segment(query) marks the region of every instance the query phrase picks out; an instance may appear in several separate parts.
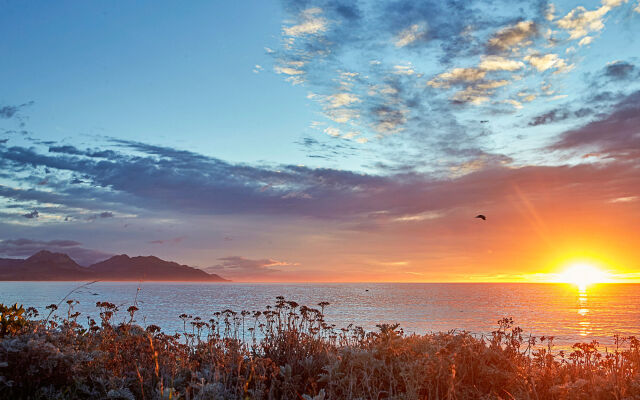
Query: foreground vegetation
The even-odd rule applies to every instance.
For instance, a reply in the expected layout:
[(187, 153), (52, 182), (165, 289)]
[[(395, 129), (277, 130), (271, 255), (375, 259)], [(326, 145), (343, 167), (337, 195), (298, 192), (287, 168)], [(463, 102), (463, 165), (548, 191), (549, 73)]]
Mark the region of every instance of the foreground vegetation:
[(361, 328), (351, 326), (341, 329), (326, 324), (323, 317), (327, 302), (311, 308), (278, 297), (275, 305), (263, 311), (237, 313), (230, 310), (215, 313), (207, 320), (182, 314), (184, 332), (170, 335), (154, 325), (142, 327), (136, 323), (136, 305), (121, 311), (112, 303), (98, 302), (100, 321), (89, 320), (84, 326), (77, 322), (80, 314), (74, 311), (75, 301), (69, 300), (63, 310), (52, 304), (41, 317), (34, 308), (0, 306), (0, 398), (15, 399), (343, 399), (640, 399), (640, 342), (634, 337), (615, 337), (616, 349), (602, 353), (597, 342), (576, 344), (570, 352), (553, 351), (553, 337), (525, 338), (510, 318), (501, 320), (496, 331), (484, 338), (477, 338), (464, 331), (408, 336), (396, 325), (378, 325), (378, 332), (366, 332)]

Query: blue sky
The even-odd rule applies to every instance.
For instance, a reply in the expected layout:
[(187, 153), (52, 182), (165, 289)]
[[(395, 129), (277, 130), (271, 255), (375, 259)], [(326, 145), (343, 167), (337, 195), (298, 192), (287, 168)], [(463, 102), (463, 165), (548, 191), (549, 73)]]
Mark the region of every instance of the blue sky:
[(301, 153), (291, 139), (303, 131), (314, 113), (299, 100), (305, 96), (304, 89), (292, 87), (274, 74), (254, 74), (255, 65), (270, 64), (271, 60), (263, 48), (278, 44), (283, 13), (279, 4), (256, 1), (244, 4), (201, 2), (177, 8), (169, 3), (91, 3), (65, 2), (54, 4), (39, 2), (24, 4), (3, 1), (2, 36), (11, 39), (2, 41), (2, 53), (12, 55), (0, 66), (3, 79), (2, 101), (12, 104), (17, 99), (37, 100), (29, 110), (29, 127), (42, 138), (90, 143), (100, 136), (125, 138), (198, 150), (226, 159), (238, 161), (279, 160), (293, 152)]
[[(350, 279), (372, 271), (370, 279), (456, 279), (479, 266), (509, 263), (510, 252), (492, 260), (483, 244), (475, 256), (467, 252), (477, 233), (466, 232), (464, 240), (442, 234), (481, 209), (499, 210), (505, 199), (518, 198), (511, 206), (543, 213), (549, 198), (588, 195), (602, 204), (631, 208), (638, 200), (637, 178), (614, 175), (637, 170), (638, 132), (634, 129), (640, 77), (640, 5), (636, 0), (499, 2), (377, 1), (292, 0), (235, 2), (22, 2), (0, 1), (0, 136), (0, 202), (0, 256), (23, 256), (40, 246), (71, 251), (86, 263), (117, 252), (152, 253), (233, 275), (273, 279), (332, 279), (334, 272), (319, 255), (334, 254), (329, 262), (349, 271)], [(521, 276), (514, 268), (495, 267), (487, 274)], [(625, 232), (637, 214), (627, 214), (615, 232)], [(585, 180), (602, 173), (612, 187)], [(526, 273), (541, 267), (535, 256), (524, 268)], [(56, 248), (52, 240), (68, 240), (78, 245)], [(512, 188), (545, 181), (551, 187)], [(417, 233), (429, 243), (416, 243), (406, 237)], [(505, 210), (505, 223), (518, 219)], [(590, 245), (598, 238), (584, 238)]]

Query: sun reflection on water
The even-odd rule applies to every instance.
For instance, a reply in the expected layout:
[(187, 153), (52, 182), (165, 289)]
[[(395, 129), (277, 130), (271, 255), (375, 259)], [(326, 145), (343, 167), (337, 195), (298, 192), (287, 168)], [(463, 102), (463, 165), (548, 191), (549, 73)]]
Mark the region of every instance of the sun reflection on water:
[(591, 323), (588, 318), (589, 309), (588, 306), (588, 300), (587, 285), (579, 285), (578, 288), (578, 313), (582, 319), (579, 323), (580, 330), (579, 335), (582, 336), (586, 336), (592, 332), (589, 330)]

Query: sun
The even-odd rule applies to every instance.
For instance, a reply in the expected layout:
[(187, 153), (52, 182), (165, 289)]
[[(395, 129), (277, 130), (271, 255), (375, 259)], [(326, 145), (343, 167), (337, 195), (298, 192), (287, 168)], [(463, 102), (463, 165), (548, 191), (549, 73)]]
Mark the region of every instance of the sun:
[(567, 266), (567, 269), (562, 272), (558, 275), (558, 282), (574, 284), (581, 290), (585, 290), (590, 285), (597, 283), (605, 283), (610, 281), (610, 277), (608, 273), (598, 268), (592, 264), (580, 262), (576, 262)]

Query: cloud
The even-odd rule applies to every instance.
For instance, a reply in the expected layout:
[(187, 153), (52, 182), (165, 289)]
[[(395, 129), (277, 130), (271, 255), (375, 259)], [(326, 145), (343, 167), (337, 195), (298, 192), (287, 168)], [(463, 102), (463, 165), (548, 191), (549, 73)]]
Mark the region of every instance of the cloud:
[(536, 126), (549, 124), (563, 121), (573, 117), (574, 118), (581, 118), (593, 114), (593, 109), (585, 107), (574, 111), (567, 109), (555, 108), (543, 113), (533, 117), (528, 123), (529, 126)]
[(600, 154), (604, 157), (613, 158), (620, 160), (636, 160), (640, 158), (640, 91), (636, 91), (620, 101), (613, 109), (612, 113), (578, 128), (564, 132), (555, 143), (548, 147), (553, 150), (567, 150)]
[(207, 272), (219, 274), (229, 277), (231, 277), (235, 280), (256, 280), (273, 279), (274, 275), (279, 276), (282, 271), (276, 267), (287, 267), (296, 266), (299, 264), (280, 261), (272, 259), (250, 259), (238, 256), (219, 257), (220, 263), (214, 266), (209, 267), (205, 269)]
[(164, 239), (156, 240), (149, 241), (150, 244), (157, 244), (161, 245), (168, 244), (179, 244), (186, 239), (186, 236), (181, 236), (179, 237), (172, 238), (168, 239)]
[[(0, 197), (17, 201), (28, 201), (61, 207), (61, 222), (69, 207), (102, 207), (107, 203), (111, 209), (121, 212), (132, 209), (165, 212), (170, 212), (174, 215), (263, 215), (272, 218), (279, 216), (297, 217), (301, 216), (332, 220), (350, 220), (371, 212), (383, 210), (390, 215), (414, 214), (432, 209), (425, 202), (428, 188), (439, 184), (437, 179), (424, 175), (401, 173), (397, 175), (376, 175), (331, 169), (288, 165), (281, 165), (271, 168), (228, 163), (195, 153), (136, 142), (114, 141), (128, 152), (134, 149), (136, 156), (121, 153), (113, 160), (95, 159), (90, 157), (58, 153), (41, 154), (33, 149), (14, 147), (0, 150), (0, 164), (7, 170), (51, 169), (51, 175), (74, 173), (84, 176), (90, 185), (60, 184), (55, 194), (37, 190), (21, 190), (9, 187), (0, 187)], [(405, 116), (393, 109), (379, 109), (380, 119), (378, 129), (385, 132), (395, 129)], [(468, 156), (478, 156), (477, 152), (465, 153), (449, 148), (458, 160)], [(397, 197), (400, 192), (405, 192), (407, 197)], [(268, 185), (270, 190), (261, 190)]]
[(0, 119), (8, 119), (13, 118), (13, 117), (18, 115), (21, 109), (30, 106), (34, 104), (34, 103), (35, 102), (32, 101), (18, 105), (7, 105), (0, 107)]
[(557, 54), (550, 53), (545, 55), (537, 54), (533, 54), (525, 56), (524, 60), (528, 62), (539, 71), (542, 72), (552, 69), (554, 69), (558, 72), (566, 72), (572, 69), (574, 67), (571, 65), (567, 65), (563, 59), (559, 58)]
[(20, 107), (14, 106), (5, 106), (1, 108), (0, 109), (0, 118), (3, 118), (8, 119), (12, 117), (18, 112), (19, 108)]
[(469, 86), (463, 90), (456, 92), (452, 98), (453, 103), (463, 104), (468, 103), (478, 105), (489, 101), (489, 95), (492, 93), (487, 90), (472, 86)]
[(85, 218), (89, 221), (94, 221), (98, 219), (114, 218), (114, 213), (112, 212), (106, 211), (104, 212), (103, 212), (91, 215)]
[[(423, 53), (428, 47), (430, 54), (436, 54), (444, 65), (449, 65), (459, 57), (467, 55), (477, 56), (487, 48), (478, 39), (479, 32), (497, 29), (507, 21), (512, 22), (517, 16), (490, 17), (478, 15), (478, 4), (461, 2), (449, 4), (434, 0), (355, 3), (341, 0), (314, 0), (304, 1), (284, 0), (284, 8), (290, 21), (284, 26), (309, 33), (291, 36), (295, 32), (283, 31), (281, 48), (270, 52), (275, 59), (276, 71), (292, 84), (303, 84), (314, 93), (308, 98), (322, 106), (323, 116), (342, 133), (339, 138), (368, 144), (367, 148), (377, 147), (384, 136), (401, 133), (413, 137), (419, 132), (430, 137), (432, 153), (437, 153), (444, 142), (439, 138), (449, 134), (443, 127), (456, 123), (454, 113), (428, 112), (450, 105), (450, 99), (444, 99), (424, 90)], [(520, 61), (503, 58), (487, 58), (483, 66), (495, 73), (512, 72), (522, 68), (524, 64)], [(448, 78), (446, 70), (442, 76), (432, 79), (430, 87), (464, 86), (464, 77), (457, 71), (448, 71), (456, 76)], [(481, 86), (474, 86), (453, 101), (462, 102), (472, 97), (476, 100), (491, 94), (492, 89), (481, 88), (494, 83), (480, 82)], [(465, 71), (482, 75), (487, 71), (471, 68)], [(361, 132), (357, 137), (350, 137), (349, 132)], [(505, 81), (503, 76), (488, 81)], [(337, 143), (331, 137), (319, 139)], [(321, 17), (322, 22), (307, 23)]]
[(417, 41), (425, 39), (427, 33), (426, 24), (422, 23), (423, 24), (413, 24), (406, 29), (400, 32), (397, 36), (395, 40), (395, 47), (404, 47), (412, 44)]
[(328, 127), (323, 131), (328, 135), (334, 137), (340, 137), (341, 135), (341, 133), (339, 129), (334, 127)]
[(522, 103), (514, 99), (507, 99), (503, 101), (507, 104), (513, 105), (512, 106), (516, 109), (521, 109), (523, 108)]
[[(418, 145), (423, 147), (422, 158), (431, 158), (430, 168), (446, 171), (451, 164), (470, 160), (453, 160), (447, 149), (454, 146), (444, 138), (452, 136), (448, 127), (461, 125), (457, 118), (467, 119), (459, 113), (465, 105), (484, 105), (493, 115), (514, 113), (512, 109), (502, 104), (509, 84), (519, 81), (531, 71), (521, 56), (525, 47), (535, 43), (544, 22), (546, 3), (537, 2), (516, 7), (499, 6), (505, 10), (499, 14), (479, 12), (488, 5), (483, 2), (455, 2), (398, 0), (391, 2), (352, 2), (341, 0), (285, 0), (286, 28), (301, 25), (310, 17), (324, 19), (322, 30), (309, 30), (317, 33), (289, 36), (283, 31), (281, 47), (270, 52), (275, 61), (276, 71), (292, 84), (303, 84), (311, 94), (307, 98), (321, 108), (324, 126), (318, 131), (324, 131), (328, 125), (333, 135), (320, 135), (316, 138), (329, 148), (341, 141), (368, 143), (361, 148), (394, 159), (404, 157), (398, 153), (417, 152)], [(477, 129), (457, 129), (460, 146), (468, 147), (479, 146), (483, 139)], [(346, 159), (352, 151), (337, 150), (333, 155), (319, 154), (308, 146), (308, 158), (326, 161), (339, 157)], [(393, 146), (386, 146), (388, 136), (403, 137)], [(318, 9), (311, 17), (302, 16), (308, 9)], [(432, 89), (448, 90), (441, 96)], [(476, 64), (467, 66), (470, 59), (476, 59)], [(487, 125), (483, 131), (487, 135), (491, 134)], [(348, 133), (361, 132), (356, 138)], [(426, 89), (424, 76), (429, 76)], [(527, 100), (516, 98), (522, 105)], [(558, 62), (554, 71), (563, 66)], [(461, 106), (450, 109), (452, 103)]]
[(3, 240), (0, 242), (5, 249), (9, 246), (19, 247), (32, 246), (36, 245), (39, 246), (45, 245), (43, 246), (66, 247), (80, 246), (83, 243), (71, 240), (60, 240), (40, 241), (21, 238), (19, 239), (11, 239)]
[(548, 21), (552, 21), (555, 17), (555, 6), (553, 3), (549, 3), (546, 10), (545, 15), (545, 19)]
[(593, 42), (593, 37), (589, 36), (585, 36), (578, 42), (579, 46), (583, 46), (588, 45)]
[(613, 61), (615, 62), (608, 63), (603, 70), (602, 75), (612, 80), (619, 81), (623, 81), (636, 78), (640, 76), (640, 72), (635, 65), (625, 61)]
[(384, 134), (390, 134), (398, 132), (406, 124), (407, 118), (407, 109), (397, 108), (385, 105), (373, 107), (372, 112), (374, 119), (372, 126), (375, 131)]
[(538, 25), (533, 21), (521, 21), (514, 25), (503, 28), (494, 34), (488, 41), (488, 47), (491, 52), (501, 52), (510, 50), (525, 45), (529, 40), (538, 35)]
[[(332, 215), (333, 201), (329, 198), (354, 194), (354, 187), (384, 178), (357, 174), (346, 171), (315, 169), (298, 166), (280, 166), (276, 169), (236, 165), (194, 153), (134, 142), (116, 141), (118, 145), (146, 154), (146, 156), (132, 156), (120, 152), (114, 160), (95, 159), (84, 156), (54, 153), (42, 154), (28, 148), (14, 147), (0, 149), (0, 165), (8, 170), (48, 168), (57, 173), (76, 173), (83, 176), (91, 184), (81, 186), (69, 184), (60, 186), (55, 193), (33, 190), (20, 190), (9, 187), (0, 187), (0, 196), (13, 199), (63, 205), (67, 207), (99, 207), (109, 204), (111, 208), (125, 206), (158, 209), (171, 209), (186, 213), (231, 213), (286, 214), (290, 213), (315, 214), (318, 210), (321, 214)], [(394, 124), (394, 118), (402, 118), (390, 110), (380, 110), (381, 123)], [(286, 197), (291, 192), (306, 193), (316, 201), (321, 198), (324, 205), (318, 208), (313, 207), (306, 196)], [(267, 184), (272, 184), (272, 189), (264, 193), (260, 189)]]
[(397, 65), (393, 66), (393, 73), (397, 75), (412, 75), (416, 73), (415, 69), (410, 65)]
[(94, 158), (105, 158), (114, 159), (119, 156), (115, 151), (111, 150), (90, 149), (88, 148), (84, 150), (78, 149), (77, 147), (69, 145), (63, 145), (59, 146), (49, 146), (48, 151), (51, 153), (58, 153), (83, 156)]
[[(498, 80), (484, 80), (487, 70), (479, 68), (456, 68), (451, 71), (439, 75), (435, 78), (428, 82), (428, 85), (437, 88), (448, 88), (453, 85), (464, 86), (464, 88), (455, 92), (451, 99), (454, 103), (463, 104), (468, 103), (477, 105), (488, 102), (495, 89), (508, 85), (510, 82), (504, 79)], [(485, 65), (490, 68), (512, 68), (512, 66), (501, 62), (503, 60), (489, 59)]]
[[(139, 207), (139, 213), (192, 222), (194, 231), (210, 232), (212, 221), (247, 220), (248, 232), (265, 232), (269, 242), (252, 241), (250, 245), (255, 252), (274, 251), (272, 257), (239, 257), (252, 261), (263, 261), (253, 265), (255, 279), (239, 272), (252, 269), (231, 268), (225, 272), (213, 271), (237, 280), (283, 280), (303, 276), (297, 271), (341, 260), (348, 263), (345, 253), (357, 254), (373, 247), (414, 261), (417, 253), (447, 265), (454, 265), (447, 252), (468, 251), (465, 236), (477, 240), (477, 234), (468, 234), (468, 223), (480, 208), (501, 226), (497, 230), (492, 224), (492, 232), (503, 232), (511, 237), (520, 233), (528, 239), (536, 235), (530, 231), (526, 204), (540, 212), (554, 210), (541, 216), (542, 220), (568, 222), (572, 220), (564, 211), (607, 209), (618, 207), (632, 208), (632, 203), (609, 203), (614, 198), (640, 196), (640, 176), (633, 167), (634, 159), (611, 159), (608, 163), (549, 166), (518, 166), (499, 155), (482, 155), (474, 148), (463, 150), (453, 140), (452, 151), (460, 161), (459, 169), (443, 177), (417, 171), (413, 160), (407, 159), (378, 175), (321, 168), (281, 165), (270, 167), (227, 163), (200, 154), (134, 142), (127, 144), (119, 141), (123, 151), (115, 162), (59, 153), (40, 154), (44, 159), (33, 155), (24, 158), (36, 161), (36, 168), (55, 163), (61, 167), (77, 166), (82, 160), (87, 177), (100, 192), (74, 192), (74, 199), (97, 199), (112, 192), (113, 209), (115, 213), (122, 207)], [(234, 231), (234, 246), (240, 246), (246, 237), (241, 228)], [(104, 239), (126, 241), (121, 231), (109, 231)], [(217, 262), (217, 267), (247, 265), (236, 259)], [(273, 264), (294, 260), (305, 267), (287, 267)], [(282, 197), (293, 191), (301, 191), (311, 196)], [(323, 273), (323, 279), (336, 279), (334, 269)], [(320, 257), (329, 248), (336, 250), (329, 259)], [(126, 183), (116, 180), (124, 171), (129, 171)], [(462, 162), (465, 157), (473, 157), (477, 162)], [(488, 233), (487, 242), (500, 239)], [(6, 161), (6, 153), (1, 153), (0, 164)], [(261, 267), (269, 270), (278, 269), (279, 273), (261, 271)], [(232, 231), (225, 227), (219, 238)], [(61, 224), (55, 229), (64, 229), (72, 224)], [(416, 240), (420, 242), (420, 248), (412, 247)], [(272, 183), (268, 191), (259, 189)], [(164, 238), (146, 237), (144, 241)], [(75, 231), (77, 237), (87, 233)], [(296, 254), (297, 247), (306, 249)], [(50, 167), (52, 175), (59, 173)]]
[(367, 13), (375, 17), (374, 22), (370, 26), (368, 34), (374, 39), (380, 35), (388, 32), (393, 39), (392, 44), (399, 49), (410, 47), (417, 49), (428, 46), (432, 46), (442, 55), (441, 59), (444, 63), (464, 53), (470, 53), (476, 51), (473, 36), (469, 33), (478, 27), (488, 28), (501, 25), (504, 21), (500, 18), (490, 19), (478, 13), (477, 3), (471, 2), (444, 3), (436, 0), (427, 0), (418, 2), (411, 0), (398, 0), (391, 2), (371, 2)]
[(621, 197), (615, 198), (610, 201), (612, 203), (631, 203), (636, 201), (640, 198), (637, 196), (624, 196), (626, 197)]
[(38, 211), (34, 209), (34, 210), (28, 213), (21, 215), (25, 218), (30, 219), (36, 219), (39, 217), (39, 213)]
[(61, 146), (50, 146), (48, 150), (49, 152), (56, 153), (61, 153), (79, 155), (83, 155), (86, 153), (85, 152), (73, 146), (68, 145), (65, 145)]
[(277, 65), (274, 67), (274, 71), (279, 74), (286, 75), (285, 81), (286, 80), (294, 85), (298, 85), (304, 83), (304, 74), (307, 72), (299, 67), (305, 66), (303, 62), (290, 62), (286, 65)]
[(588, 12), (584, 7), (580, 6), (576, 7), (563, 17), (557, 20), (556, 24), (567, 31), (570, 35), (570, 39), (574, 40), (582, 38), (593, 32), (598, 32), (604, 28), (603, 18), (610, 10), (626, 2), (626, 0), (603, 0), (600, 8)]
[(522, 62), (508, 59), (503, 57), (497, 56), (488, 56), (483, 58), (478, 67), (482, 70), (487, 71), (513, 71), (518, 70), (524, 67), (524, 65)]
[(275, 66), (275, 71), (280, 74), (291, 75), (299, 75), (304, 74), (304, 71), (295, 68), (287, 67)]
[(427, 85), (438, 88), (447, 88), (452, 85), (463, 84), (482, 80), (486, 76), (486, 71), (476, 68), (455, 68), (450, 71), (438, 75), (427, 83), (429, 84)]
[(326, 104), (327, 108), (334, 109), (339, 108), (353, 104), (361, 101), (357, 96), (351, 93), (344, 92), (342, 93), (338, 93), (333, 95), (327, 96), (326, 100)]
[(318, 159), (324, 159), (328, 160), (346, 157), (349, 157), (355, 154), (358, 149), (347, 141), (332, 141), (328, 143), (319, 141), (315, 138), (309, 137), (307, 136), (295, 142), (293, 142), (303, 147), (308, 153), (307, 157)]
[(73, 259), (81, 265), (87, 266), (99, 261), (101, 261), (111, 256), (111, 254), (96, 250), (89, 249), (82, 247), (82, 243), (72, 240), (37, 240), (20, 238), (18, 239), (10, 239), (0, 240), (0, 255), (13, 258), (24, 258), (29, 257), (39, 251), (44, 250), (68, 254)]
[[(438, 75), (427, 83), (430, 87), (447, 89), (453, 86), (464, 86), (464, 88), (455, 92), (451, 99), (454, 103), (461, 104), (467, 103), (477, 105), (488, 102), (496, 89), (507, 85), (511, 82), (505, 79), (494, 79), (496, 80), (485, 79), (488, 73), (513, 72), (524, 67), (524, 62), (513, 60), (500, 56), (490, 55), (488, 56), (483, 56), (477, 67), (465, 68), (455, 68), (447, 72)], [(520, 103), (515, 100), (511, 100), (510, 103), (515, 106), (517, 102), (519, 108), (521, 107)]]
[(601, 2), (603, 6), (609, 7), (612, 8), (617, 7), (628, 1), (629, 0), (602, 0)]
[(520, 92), (516, 95), (521, 98), (522, 101), (526, 102), (530, 102), (536, 99), (538, 97), (534, 94), (533, 94), (525, 92)]
[(283, 33), (287, 36), (296, 37), (306, 35), (314, 35), (325, 31), (327, 26), (327, 20), (321, 16), (323, 12), (322, 9), (314, 7), (315, 8), (310, 8), (303, 11), (299, 14), (299, 24), (283, 28)]
[(584, 7), (580, 6), (571, 11), (565, 16), (556, 22), (560, 27), (569, 31), (571, 39), (577, 39), (587, 35), (589, 32), (601, 30), (604, 26), (601, 18), (610, 10), (606, 7), (602, 7), (594, 11), (587, 11)]

